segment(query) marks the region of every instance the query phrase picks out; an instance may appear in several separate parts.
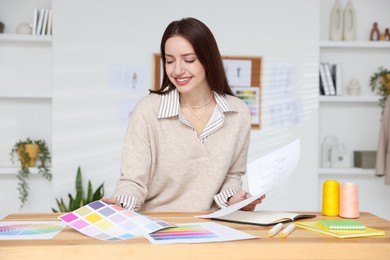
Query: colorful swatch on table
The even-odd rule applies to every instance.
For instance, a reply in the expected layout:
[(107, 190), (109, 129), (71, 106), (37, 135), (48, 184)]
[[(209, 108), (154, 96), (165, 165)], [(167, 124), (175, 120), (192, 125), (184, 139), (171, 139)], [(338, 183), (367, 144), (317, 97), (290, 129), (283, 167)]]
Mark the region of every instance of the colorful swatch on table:
[(256, 237), (246, 233), (234, 229), (227, 226), (218, 224), (213, 222), (199, 222), (197, 223), (176, 224), (176, 227), (172, 227), (154, 232), (145, 236), (151, 243), (156, 244), (190, 243), (202, 243), (215, 242), (230, 241), (256, 238)]
[(172, 227), (169, 223), (132, 211), (127, 210), (118, 206), (99, 201), (95, 201), (72, 212), (60, 216), (60, 219), (76, 230), (90, 237), (101, 240), (112, 241), (118, 241), (145, 235), (167, 227)]
[(29, 221), (27, 222), (23, 221), (18, 222), (0, 222), (0, 240), (15, 240), (38, 239), (51, 239), (61, 231), (66, 225), (59, 221)]
[(149, 235), (156, 240), (165, 240), (189, 239), (212, 238), (217, 238), (218, 236), (212, 232), (203, 227), (199, 225), (183, 225), (178, 227), (174, 227), (158, 231)]

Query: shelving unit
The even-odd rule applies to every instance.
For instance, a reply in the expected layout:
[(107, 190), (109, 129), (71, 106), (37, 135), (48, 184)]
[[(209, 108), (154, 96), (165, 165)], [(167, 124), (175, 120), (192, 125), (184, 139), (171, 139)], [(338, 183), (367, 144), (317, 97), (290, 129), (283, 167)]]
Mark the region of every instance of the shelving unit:
[(19, 23), (24, 22), (32, 23), (34, 8), (50, 8), (51, 0), (36, 0), (27, 2), (13, 1), (7, 0), (0, 5), (0, 16), (5, 25), (5, 29), (4, 33), (0, 34), (0, 55), (1, 59), (0, 68), (0, 135), (4, 137), (0, 142), (0, 174), (15, 174), (18, 170), (16, 163), (12, 164), (9, 154), (14, 144), (19, 140), (29, 137), (32, 139), (45, 139), (51, 151), (52, 127), (52, 35), (38, 35), (16, 34), (14, 30)]
[[(375, 176), (375, 169), (364, 169), (352, 167), (353, 163), (353, 151), (358, 150), (373, 151), (377, 150), (381, 119), (381, 109), (379, 105), (379, 97), (369, 87), (370, 77), (382, 66), (390, 69), (390, 42), (380, 41), (369, 41), (370, 32), (374, 21), (379, 23), (381, 34), (390, 24), (389, 16), (386, 11), (389, 7), (389, 2), (385, 0), (376, 0), (372, 2), (361, 0), (352, 0), (356, 11), (356, 41), (329, 41), (330, 14), (334, 1), (321, 0), (320, 39), (320, 62), (340, 63), (342, 68), (342, 76), (343, 96), (319, 96), (319, 143), (318, 152), (319, 156), (318, 175), (318, 188), (321, 192), (323, 182), (328, 179), (334, 179), (342, 183), (352, 182), (359, 186), (359, 204), (360, 211), (368, 211), (386, 218), (390, 218), (390, 212), (386, 198), (390, 196), (388, 186), (384, 185), (384, 179)], [(327, 135), (335, 136), (344, 143), (349, 152), (351, 168), (323, 168), (321, 164), (323, 138)], [(358, 80), (362, 92), (357, 96), (348, 96), (347, 87), (352, 79)], [(341, 4), (345, 7), (347, 0), (342, 0)], [(317, 204), (321, 205), (320, 199)]]

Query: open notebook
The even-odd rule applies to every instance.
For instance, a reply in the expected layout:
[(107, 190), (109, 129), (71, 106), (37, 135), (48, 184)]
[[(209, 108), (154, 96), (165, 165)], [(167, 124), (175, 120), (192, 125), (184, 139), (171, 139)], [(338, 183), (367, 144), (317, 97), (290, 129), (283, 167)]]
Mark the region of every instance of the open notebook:
[(212, 218), (212, 219), (222, 221), (241, 223), (265, 226), (276, 225), (274, 224), (280, 223), (291, 222), (300, 219), (309, 218), (313, 218), (317, 216), (315, 215), (301, 214), (292, 212), (272, 211), (243, 211), (239, 210), (228, 214), (224, 216)]

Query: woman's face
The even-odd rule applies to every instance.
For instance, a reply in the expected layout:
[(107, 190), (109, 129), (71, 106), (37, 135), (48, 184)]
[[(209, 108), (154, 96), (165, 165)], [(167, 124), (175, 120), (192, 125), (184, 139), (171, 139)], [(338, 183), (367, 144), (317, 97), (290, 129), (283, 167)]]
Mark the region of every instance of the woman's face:
[(176, 86), (177, 90), (181, 93), (193, 93), (194, 90), (197, 91), (204, 88), (209, 88), (206, 78), (206, 73), (204, 68), (197, 57), (191, 44), (184, 38), (180, 36), (175, 36), (168, 39), (165, 44), (165, 56), (166, 62), (165, 67), (167, 75), (171, 82)]

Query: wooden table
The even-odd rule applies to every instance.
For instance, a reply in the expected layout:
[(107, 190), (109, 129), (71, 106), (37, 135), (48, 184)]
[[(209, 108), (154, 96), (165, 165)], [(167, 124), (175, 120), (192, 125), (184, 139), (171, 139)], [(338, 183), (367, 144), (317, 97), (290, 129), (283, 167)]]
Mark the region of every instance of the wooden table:
[[(0, 260), (13, 259), (99, 259), (111, 260), (122, 259), (188, 259), (243, 259), (247, 260), (254, 259), (380, 259), (390, 259), (390, 222), (369, 213), (362, 213), (358, 220), (369, 227), (385, 230), (386, 236), (363, 238), (340, 239), (297, 228), (286, 238), (275, 237), (269, 238), (266, 232), (271, 228), (258, 226), (221, 222), (217, 222), (231, 227), (261, 237), (257, 239), (215, 243), (190, 244), (154, 245), (143, 237), (117, 242), (106, 242), (90, 238), (69, 227), (67, 227), (54, 238), (50, 240), (0, 240)], [(198, 213), (145, 213), (149, 215), (173, 223), (183, 223), (211, 221), (192, 217), (205, 212)], [(11, 214), (2, 221), (49, 221), (56, 220), (58, 215), (54, 213), (27, 213), (23, 214)], [(314, 221), (324, 218), (320, 213), (310, 212), (301, 213), (316, 214), (316, 218), (304, 220), (305, 221)]]

